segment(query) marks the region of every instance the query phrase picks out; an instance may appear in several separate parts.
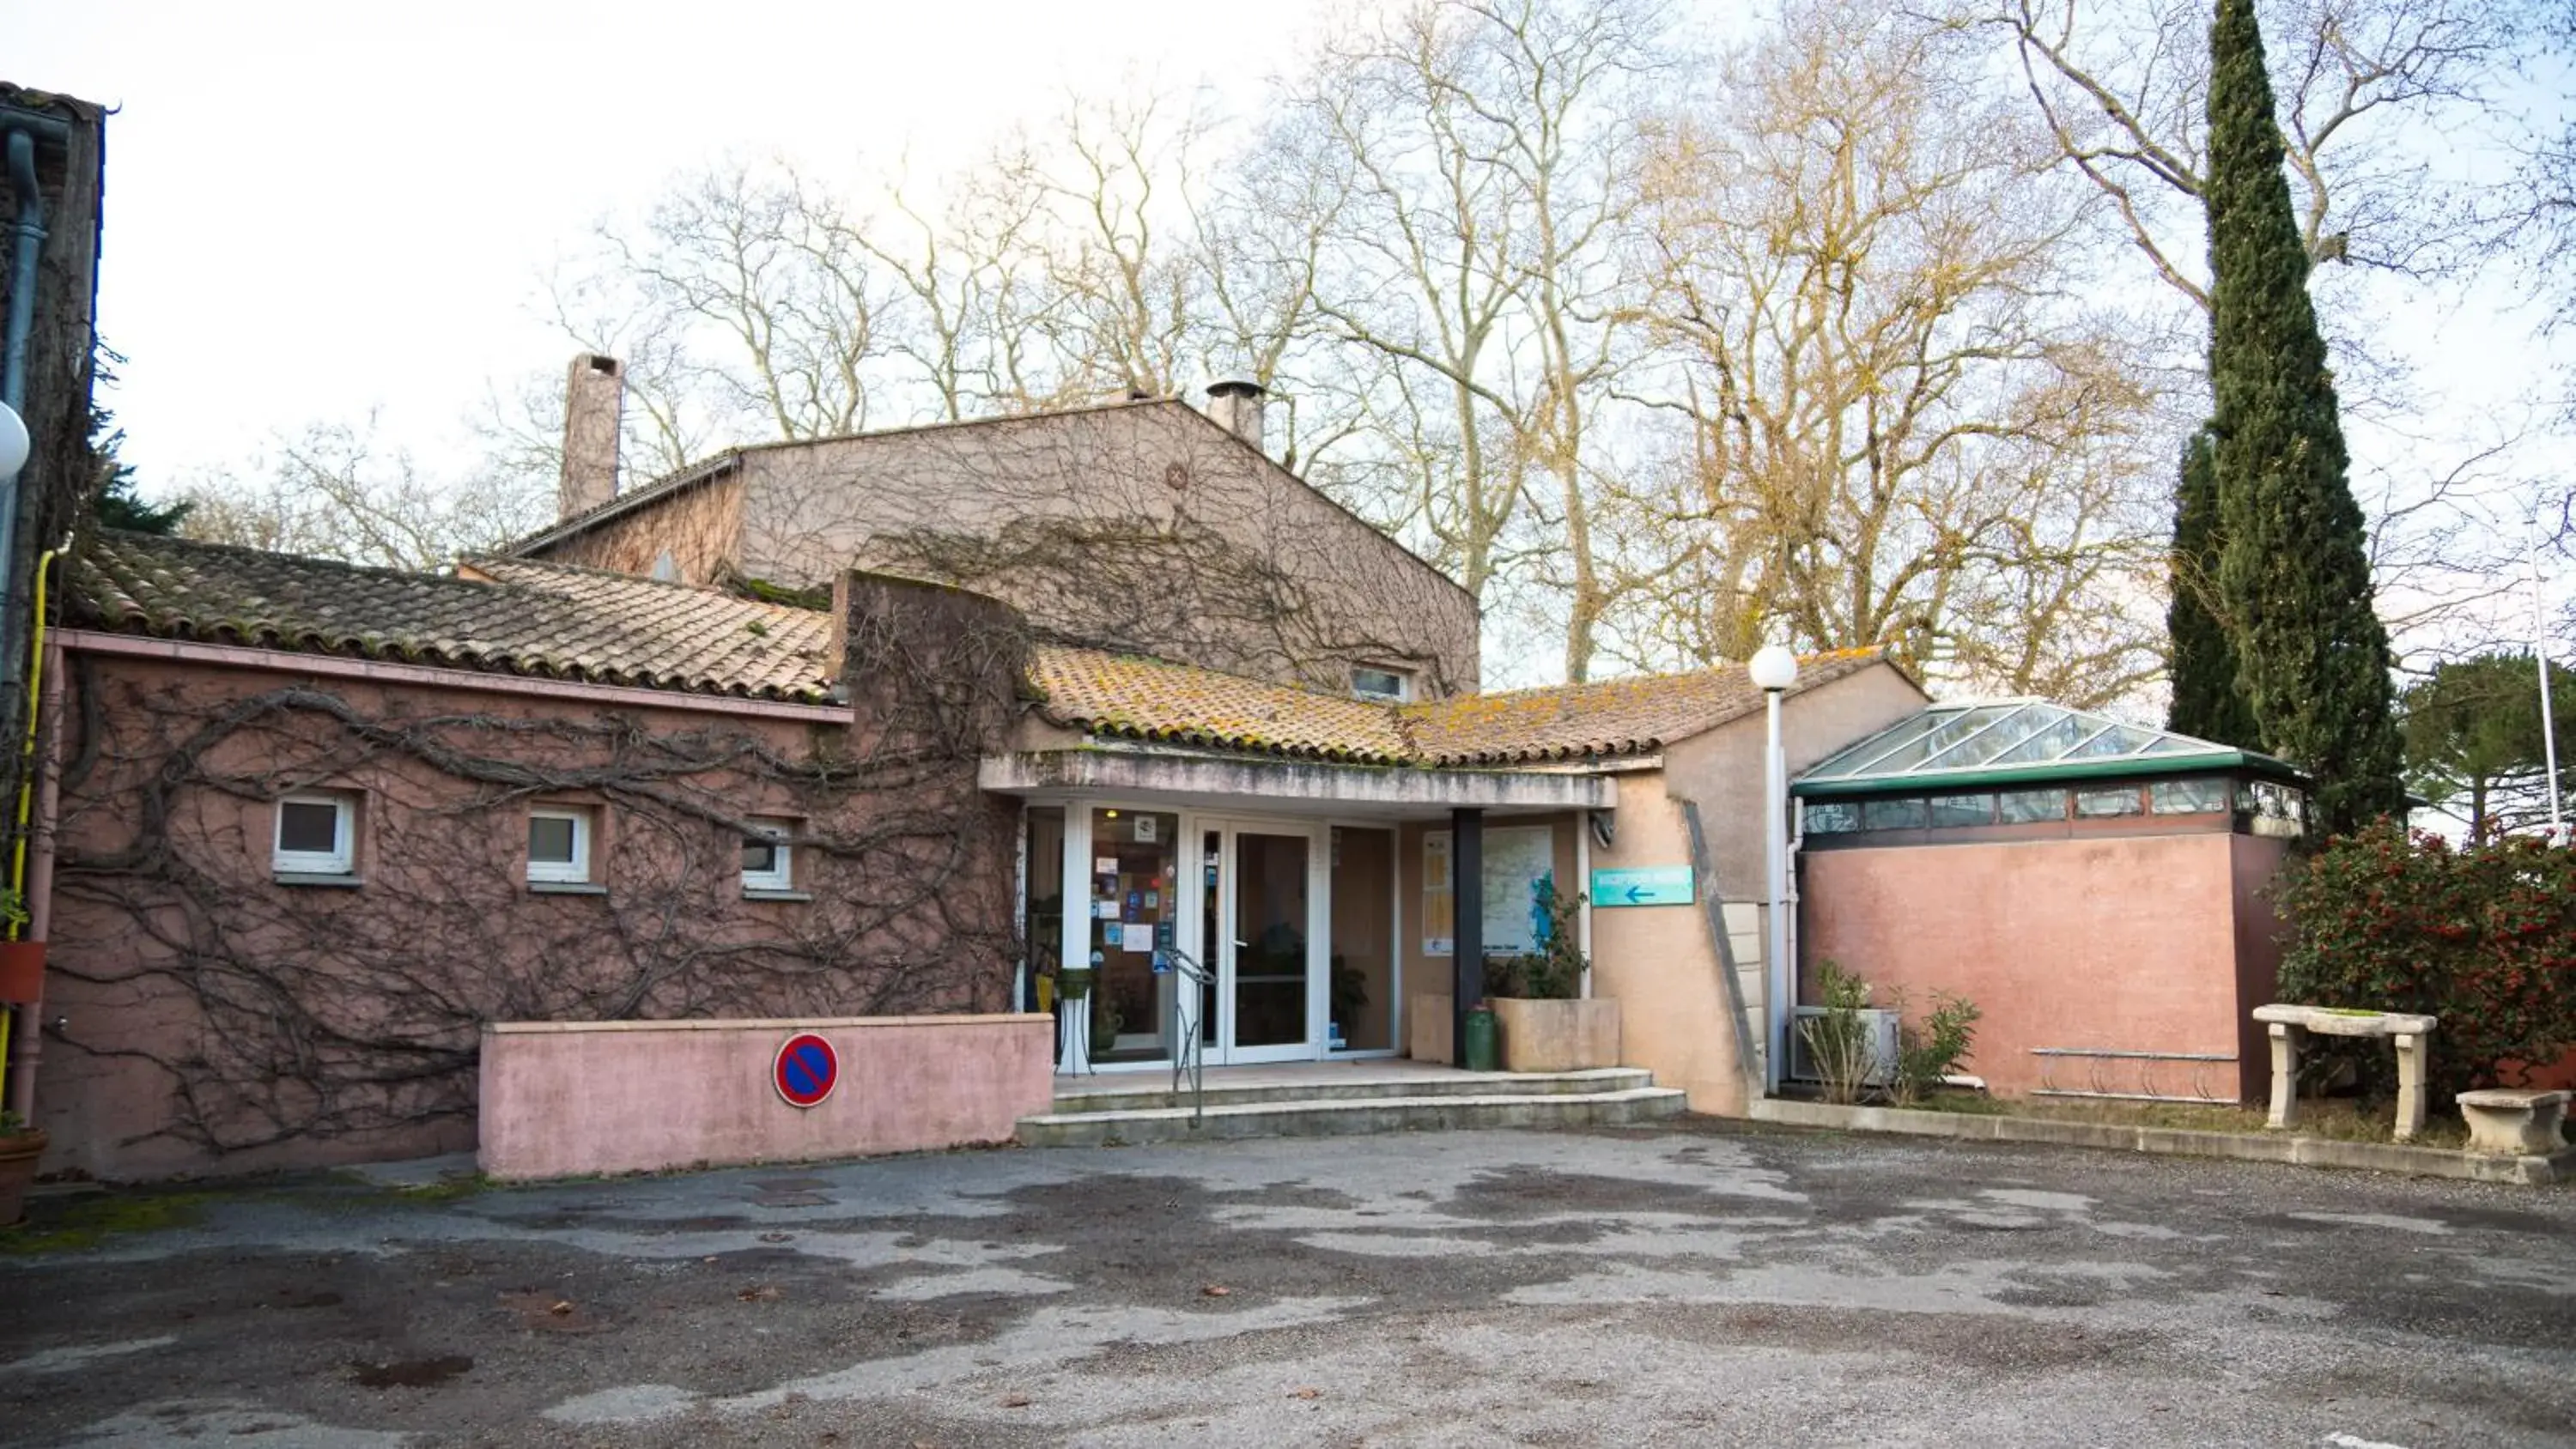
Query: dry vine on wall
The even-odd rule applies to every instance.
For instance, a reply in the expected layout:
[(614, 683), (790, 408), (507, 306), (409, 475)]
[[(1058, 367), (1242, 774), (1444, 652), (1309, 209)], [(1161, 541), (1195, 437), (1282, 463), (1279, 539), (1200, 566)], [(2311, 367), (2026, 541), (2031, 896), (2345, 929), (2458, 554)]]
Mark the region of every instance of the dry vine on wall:
[[(744, 719), (660, 729), (636, 714), (563, 706), (510, 712), (507, 696), (287, 682), (246, 690), (217, 673), (151, 673), (85, 658), (77, 672), (56, 892), (66, 925), (57, 969), (102, 1010), (77, 1013), (61, 1044), (75, 1052), (149, 1062), (171, 1093), (157, 1135), (217, 1157), (274, 1144), (411, 1132), (472, 1119), (479, 1029), (485, 1022), (889, 1014), (1005, 1009), (1016, 948), (1011, 905), (1014, 811), (976, 790), (975, 763), (1015, 716), (1026, 646), (1017, 617), (967, 596), (896, 590), (855, 602), (846, 634), (857, 721), (851, 728)], [(317, 787), (360, 795), (360, 884), (352, 890), (275, 884), (271, 876), (270, 801)], [(597, 894), (533, 894), (525, 875), (526, 810), (540, 802), (590, 805)], [(738, 852), (760, 816), (789, 818), (799, 903), (744, 900)]]

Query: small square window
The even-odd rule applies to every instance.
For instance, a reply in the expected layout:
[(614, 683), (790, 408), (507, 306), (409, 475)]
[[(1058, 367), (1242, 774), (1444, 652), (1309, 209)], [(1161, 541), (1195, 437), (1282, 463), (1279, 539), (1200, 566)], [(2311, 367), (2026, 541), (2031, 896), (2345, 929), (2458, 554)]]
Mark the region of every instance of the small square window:
[(1862, 828), (1866, 831), (1926, 828), (1928, 821), (1927, 803), (1922, 797), (1892, 799), (1875, 799), (1864, 801), (1862, 808)]
[(2140, 790), (2135, 787), (2124, 788), (2078, 791), (2075, 795), (2076, 815), (2080, 818), (2106, 818), (2136, 815), (2146, 813)]
[(744, 838), (741, 849), (741, 884), (744, 891), (788, 891), (793, 889), (792, 850), (789, 840), (792, 831), (790, 823), (782, 820), (758, 821), (763, 833)]
[(1817, 835), (1847, 833), (1859, 830), (1859, 807), (1852, 802), (1823, 802), (1806, 802), (1803, 807), (1804, 828), (1807, 833)]
[(2157, 814), (2191, 814), (2221, 812), (2231, 808), (2231, 793), (2227, 780), (2214, 778), (2156, 781), (2149, 788), (2151, 810)]
[(590, 881), (592, 823), (589, 811), (556, 807), (541, 807), (530, 812), (528, 827), (528, 878), (531, 882), (572, 883)]
[(354, 869), (355, 803), (353, 797), (334, 794), (310, 794), (285, 797), (277, 805), (272, 869), (282, 874), (348, 875)]
[(1355, 666), (1351, 671), (1352, 692), (1358, 699), (1401, 704), (1411, 699), (1411, 675), (1401, 671), (1373, 666)]
[(2026, 790), (2003, 792), (1997, 797), (2000, 821), (2007, 824), (2022, 824), (2061, 821), (2067, 817), (2067, 792), (2063, 790)]

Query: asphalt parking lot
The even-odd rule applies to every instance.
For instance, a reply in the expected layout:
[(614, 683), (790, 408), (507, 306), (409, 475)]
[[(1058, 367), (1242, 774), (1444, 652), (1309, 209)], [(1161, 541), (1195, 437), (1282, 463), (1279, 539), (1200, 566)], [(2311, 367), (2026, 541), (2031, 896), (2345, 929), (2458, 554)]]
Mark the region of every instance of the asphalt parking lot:
[[(2428, 1182), (2262, 1165), (1774, 1132), (1688, 1119), (1635, 1131), (1419, 1134), (1098, 1150), (1001, 1151), (413, 1196), (341, 1181), (246, 1184), (111, 1215), (151, 1226), (0, 1257), (0, 1442), (348, 1449), (398, 1445), (1670, 1444), (2479, 1446), (2576, 1443), (2576, 1191)], [(53, 1201), (46, 1219), (100, 1220), (99, 1200)]]

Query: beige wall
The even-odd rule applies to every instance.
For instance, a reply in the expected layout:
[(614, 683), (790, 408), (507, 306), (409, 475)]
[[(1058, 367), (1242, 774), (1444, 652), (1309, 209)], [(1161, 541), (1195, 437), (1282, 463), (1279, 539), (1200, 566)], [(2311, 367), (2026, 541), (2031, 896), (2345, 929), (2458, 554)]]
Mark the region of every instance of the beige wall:
[[(1593, 907), (1591, 928), (1595, 994), (1621, 1002), (1622, 1063), (1651, 1069), (1658, 1085), (1686, 1090), (1693, 1111), (1741, 1116), (1746, 1109), (1746, 1076), (1727, 1008), (1728, 993), (1704, 895), (1692, 906)], [(1620, 775), (1613, 846), (1591, 852), (1594, 870), (1690, 864), (1694, 855), (1682, 804), (1666, 793), (1662, 772), (1649, 770)]]
[(1169, 400), (742, 451), (738, 503), (687, 503), (702, 487), (644, 507), (599, 531), (542, 550), (538, 556), (643, 572), (667, 543), (694, 580), (707, 577), (708, 531), (726, 534), (722, 554), (751, 577), (794, 586), (820, 584), (851, 564), (958, 582), (1019, 605), (1041, 629), (1184, 662), (1343, 692), (1353, 662), (1413, 669), (1426, 697), (1474, 690), (1478, 675), (1478, 620), (1472, 599), (1436, 571), (1185, 404)]
[[(1765, 846), (1761, 828), (1768, 728), (1766, 714), (1758, 712), (1666, 748), (1663, 788), (1698, 811), (1711, 860), (1699, 891), (1717, 904), (1741, 1003), (1746, 1040), (1761, 1044), (1767, 1031), (1767, 898)], [(1790, 779), (1846, 746), (1921, 710), (1929, 698), (1898, 669), (1882, 663), (1784, 698), (1782, 709), (1783, 750)], [(1753, 1079), (1762, 1076), (1759, 1057), (1743, 1065)]]
[[(2217, 1097), (2256, 1096), (2262, 1078), (2246, 1015), (2269, 994), (2271, 963), (2254, 952), (2240, 958), (2240, 934), (2266, 934), (2239, 912), (2263, 907), (2252, 895), (2280, 858), (2277, 843), (2214, 831), (2198, 834), (1822, 850), (1802, 855), (1802, 977), (1812, 983), (1815, 964), (1830, 958), (1870, 982), (1881, 1005), (1902, 991), (1913, 1016), (1927, 1009), (1935, 990), (1967, 997), (1982, 1011), (1970, 1071), (2001, 1095), (2025, 1095), (2051, 1079), (2059, 1087), (2093, 1086), (2092, 1068), (2078, 1063), (2044, 1070), (2034, 1047), (2238, 1055), (2236, 1066), (2156, 1067), (2152, 1086), (2172, 1095), (2195, 1087)], [(2116, 1066), (2103, 1081), (2114, 1090), (2140, 1091), (2139, 1067)]]
[(1331, 877), (1331, 953), (1344, 959), (1364, 979), (1368, 1000), (1343, 1026), (1348, 1045), (1352, 1050), (1377, 1050), (1396, 1046), (1391, 1033), (1396, 1016), (1392, 855), (1398, 833), (1392, 828), (1337, 827), (1333, 835), (1338, 842)]

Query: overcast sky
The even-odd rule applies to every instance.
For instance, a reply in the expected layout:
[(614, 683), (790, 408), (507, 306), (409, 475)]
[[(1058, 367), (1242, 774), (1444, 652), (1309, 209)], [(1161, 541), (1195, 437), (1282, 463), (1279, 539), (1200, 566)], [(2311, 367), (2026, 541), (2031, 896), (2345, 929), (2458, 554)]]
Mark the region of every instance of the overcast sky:
[(463, 424), (489, 385), (562, 363), (572, 348), (538, 310), (543, 275), (605, 212), (646, 203), (672, 173), (723, 156), (784, 154), (821, 167), (910, 147), (924, 169), (961, 160), (1014, 120), (1049, 111), (1071, 84), (1094, 85), (1133, 67), (1176, 84), (1209, 80), (1247, 100), (1321, 7), (1300, 1), (1123, 0), (1112, 6), (1037, 0), (669, 3), (665, 0), (456, 0), (431, 6), (360, 0), (0, 0), (0, 59), (7, 80), (112, 105), (100, 317), (103, 336), (130, 359), (110, 397), (148, 487), (250, 457), (273, 434), (383, 408), (384, 436), (441, 459), (468, 456)]
[[(646, 205), (675, 174), (725, 156), (785, 156), (827, 173), (910, 149), (915, 175), (959, 164), (1015, 122), (1054, 112), (1069, 86), (1099, 92), (1132, 71), (1169, 87), (1208, 82), (1236, 110), (1257, 105), (1261, 81), (1305, 49), (1327, 0), (1127, 0), (1100, 6), (1052, 0), (733, 0), (720, 4), (641, 0), (459, 0), (434, 6), (351, 0), (0, 0), (0, 56), (6, 79), (116, 106), (110, 132), (100, 325), (128, 360), (114, 406), (148, 493), (255, 457), (267, 441), (317, 421), (357, 422), (381, 408), (380, 442), (413, 448), (436, 474), (469, 465), (477, 450), (465, 427), (491, 389), (562, 365), (572, 347), (541, 311), (545, 275), (608, 213)], [(2381, 315), (2433, 396), (2402, 437), (2356, 433), (2362, 489), (2373, 466), (2421, 478), (2545, 415), (2522, 279), (2502, 272), (2464, 297), (2406, 294)], [(2545, 425), (2492, 467), (2530, 492), (2563, 488), (2566, 440)]]

